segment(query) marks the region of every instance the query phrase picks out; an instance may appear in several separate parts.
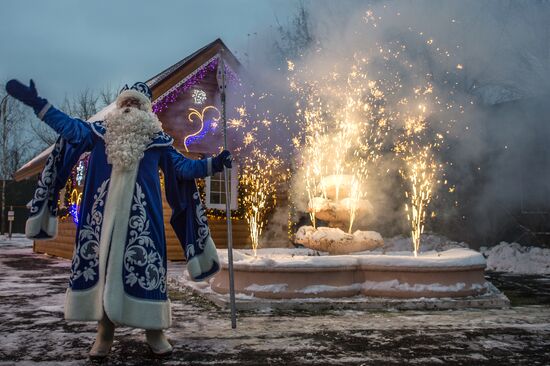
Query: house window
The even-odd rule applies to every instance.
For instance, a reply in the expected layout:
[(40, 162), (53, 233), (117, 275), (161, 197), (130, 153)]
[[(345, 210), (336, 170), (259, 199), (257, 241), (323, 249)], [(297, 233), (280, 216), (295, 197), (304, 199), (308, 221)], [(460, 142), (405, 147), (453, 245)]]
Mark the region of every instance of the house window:
[[(206, 178), (206, 205), (208, 208), (226, 210), (226, 196), (225, 189), (224, 172), (222, 172)], [(231, 198), (230, 207), (232, 211), (237, 209), (238, 180), (237, 177), (238, 168), (233, 161), (233, 167), (230, 171), (229, 183), (231, 192), (230, 194)]]

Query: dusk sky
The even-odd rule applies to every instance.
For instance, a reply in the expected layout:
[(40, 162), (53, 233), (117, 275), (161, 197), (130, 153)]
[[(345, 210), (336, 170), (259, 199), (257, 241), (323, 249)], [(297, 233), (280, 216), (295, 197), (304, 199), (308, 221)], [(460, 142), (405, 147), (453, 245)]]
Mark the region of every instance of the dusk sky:
[(66, 96), (71, 96), (86, 88), (98, 90), (107, 86), (116, 87), (125, 84), (148, 79), (218, 37), (243, 61), (249, 42), (249, 37), (256, 37), (254, 33), (268, 32), (277, 25), (277, 19), (284, 25), (295, 11), (298, 1), (286, 0), (269, 1), (239, 0), (225, 1), (219, 0), (153, 1), (120, 0), (116, 1), (98, 0), (64, 0), (48, 1), (26, 0), (2, 0), (0, 17), (0, 84), (14, 77), (26, 82), (31, 78), (35, 80), (39, 93), (55, 104), (60, 104)]

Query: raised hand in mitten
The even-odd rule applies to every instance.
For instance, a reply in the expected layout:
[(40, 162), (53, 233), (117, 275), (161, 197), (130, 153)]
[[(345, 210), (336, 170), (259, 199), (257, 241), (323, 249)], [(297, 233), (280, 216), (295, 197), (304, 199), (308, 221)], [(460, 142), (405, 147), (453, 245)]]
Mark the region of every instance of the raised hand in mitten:
[(232, 168), (232, 158), (231, 153), (227, 150), (223, 150), (220, 154), (213, 158), (212, 159), (212, 166), (213, 170), (215, 173), (223, 171), (224, 166), (228, 168)]
[(48, 103), (46, 99), (42, 98), (37, 95), (37, 91), (34, 83), (32, 79), (30, 81), (30, 86), (27, 86), (15, 79), (11, 79), (6, 85), (6, 90), (9, 95), (17, 99), (23, 103), (33, 108), (35, 113), (39, 114), (43, 107)]

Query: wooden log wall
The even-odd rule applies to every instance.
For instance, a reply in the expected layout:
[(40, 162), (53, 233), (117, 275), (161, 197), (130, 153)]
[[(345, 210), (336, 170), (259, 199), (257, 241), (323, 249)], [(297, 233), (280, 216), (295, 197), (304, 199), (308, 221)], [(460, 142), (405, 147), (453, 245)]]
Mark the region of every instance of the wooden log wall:
[[(70, 218), (59, 222), (58, 235), (54, 240), (35, 240), (33, 246), (34, 252), (70, 259), (72, 258), (76, 234), (76, 226)], [(167, 244), (168, 260), (184, 260), (184, 255), (180, 244), (169, 222), (172, 211), (163, 197), (163, 212), (165, 224), (165, 232)], [(234, 248), (250, 248), (251, 244), (249, 235), (248, 227), (245, 220), (233, 220), (232, 224), (233, 240), (233, 244)], [(227, 226), (225, 220), (209, 219), (209, 225), (213, 240), (217, 248), (227, 248)]]
[(72, 219), (65, 220), (59, 220), (58, 233), (56, 238), (52, 240), (35, 240), (33, 246), (33, 251), (39, 253), (43, 253), (54, 256), (70, 259), (72, 258), (74, 247), (76, 232), (76, 226)]
[[(176, 236), (170, 224), (170, 219), (172, 211), (167, 203), (163, 191), (163, 213), (165, 225), (165, 231), (168, 255), (168, 259), (173, 260), (184, 260), (184, 254), (181, 245)], [(233, 247), (238, 249), (251, 247), (248, 226), (245, 220), (232, 220), (232, 227)], [(215, 244), (218, 249), (227, 248), (227, 225), (225, 219), (208, 218), (208, 222), (212, 238)]]

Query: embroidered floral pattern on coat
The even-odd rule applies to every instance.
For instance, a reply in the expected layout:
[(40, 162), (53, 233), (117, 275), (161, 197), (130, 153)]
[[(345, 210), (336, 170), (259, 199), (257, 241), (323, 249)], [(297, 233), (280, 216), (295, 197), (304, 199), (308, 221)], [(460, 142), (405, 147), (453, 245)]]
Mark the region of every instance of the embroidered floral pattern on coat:
[(200, 248), (204, 249), (206, 239), (210, 233), (209, 228), (207, 222), (206, 211), (204, 206), (200, 200), (199, 192), (197, 190), (193, 195), (193, 199), (196, 203), (196, 221), (198, 225), (198, 232), (197, 243)]
[(107, 179), (101, 185), (94, 196), (94, 202), (91, 209), (86, 218), (86, 222), (82, 224), (79, 232), (78, 243), (75, 254), (73, 257), (71, 276), (69, 280), (69, 285), (72, 288), (75, 281), (82, 277), (84, 278), (85, 282), (91, 281), (95, 283), (97, 279), (97, 271), (99, 264), (99, 250), (100, 236), (103, 219), (102, 208), (105, 204), (105, 200), (109, 179)]
[[(45, 202), (53, 193), (54, 188), (55, 188), (53, 183), (57, 175), (57, 163), (61, 157), (61, 153), (65, 144), (65, 139), (58, 139), (51, 154), (48, 157), (46, 164), (38, 181), (38, 185), (31, 203), (30, 214), (32, 216), (38, 213)], [(51, 207), (52, 213), (54, 216), (57, 212), (57, 204), (55, 207)]]
[(148, 203), (144, 200), (145, 196), (140, 185), (137, 182), (136, 185), (129, 222), (129, 229), (126, 247), (124, 257), (125, 283), (131, 287), (137, 286), (146, 291), (152, 291), (157, 290), (164, 294), (166, 293), (166, 269), (163, 263), (163, 259), (159, 253), (150, 235), (150, 224), (145, 207)]

